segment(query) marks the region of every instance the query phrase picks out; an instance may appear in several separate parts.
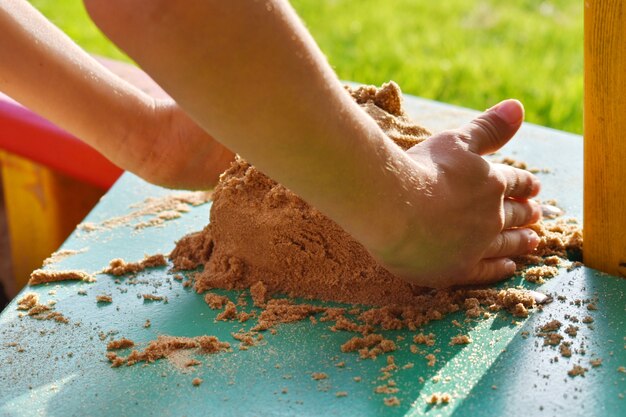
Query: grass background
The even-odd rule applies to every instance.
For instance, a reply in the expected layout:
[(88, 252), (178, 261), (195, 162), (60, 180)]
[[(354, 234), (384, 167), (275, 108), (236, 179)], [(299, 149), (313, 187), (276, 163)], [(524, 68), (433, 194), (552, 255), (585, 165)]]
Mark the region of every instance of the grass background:
[[(291, 0), (341, 79), (377, 84), (393, 79), (401, 86), (404, 92), (427, 98), (477, 109), (487, 108), (504, 98), (513, 97), (520, 99), (526, 105), (527, 121), (576, 133), (582, 133), (583, 65), (583, 2), (567, 0), (448, 0), (441, 2), (420, 0)], [(31, 0), (33, 4), (80, 45), (90, 52), (121, 59), (127, 59), (99, 33), (86, 14), (80, 0)]]

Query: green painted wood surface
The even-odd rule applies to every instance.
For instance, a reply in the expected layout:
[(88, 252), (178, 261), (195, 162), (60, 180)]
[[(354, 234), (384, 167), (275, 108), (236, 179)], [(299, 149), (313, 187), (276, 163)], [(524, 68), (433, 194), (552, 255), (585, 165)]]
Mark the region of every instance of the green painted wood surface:
[[(357, 355), (340, 353), (339, 346), (353, 335), (328, 331), (328, 325), (304, 322), (279, 326), (277, 335), (267, 334), (263, 345), (241, 352), (229, 333), (254, 323), (215, 322), (216, 311), (209, 310), (202, 297), (174, 280), (166, 267), (139, 273), (137, 285), (130, 285), (126, 277), (117, 285), (112, 277), (100, 274), (96, 283), (59, 283), (25, 289), (39, 293), (43, 301), (57, 300), (56, 308), (72, 321), (72, 325), (18, 318), (15, 300), (0, 314), (0, 416), (195, 416), (285, 416), (289, 415), (390, 416), (515, 416), (519, 415), (626, 416), (626, 374), (617, 370), (626, 364), (626, 281), (582, 268), (566, 272), (538, 287), (513, 277), (508, 283), (566, 296), (566, 301), (555, 301), (516, 324), (504, 313), (455, 328), (451, 320), (464, 321), (462, 311), (430, 324), (422, 330), (437, 334), (437, 343), (429, 351), (439, 350), (435, 367), (428, 367), (423, 356), (409, 353), (411, 331), (384, 332), (388, 337), (405, 336), (394, 356), (400, 367), (412, 361), (414, 368), (397, 370), (393, 377), (399, 388), (400, 407), (388, 407), (383, 404), (384, 395), (373, 393), (386, 359), (358, 360)], [(211, 204), (205, 204), (162, 226), (136, 231), (130, 226), (89, 233), (75, 231), (62, 248), (88, 250), (57, 263), (57, 268), (77, 268), (98, 272), (114, 257), (137, 261), (147, 254), (170, 252), (178, 238), (205, 225)], [(500, 153), (551, 171), (541, 175), (544, 198), (556, 198), (569, 216), (582, 217), (582, 138), (527, 124), (517, 138)], [(163, 360), (147, 366), (111, 368), (105, 358), (106, 346), (99, 333), (134, 339), (140, 346), (162, 334), (188, 336), (211, 334), (234, 344), (234, 352), (198, 357), (202, 364), (194, 372), (184, 373)], [(148, 198), (177, 192), (149, 185), (126, 173), (85, 220), (97, 222), (130, 212), (130, 205)], [(542, 346), (542, 339), (534, 336), (537, 326), (555, 318), (567, 323), (566, 314), (581, 317), (590, 314), (595, 320), (592, 326), (579, 323), (579, 334), (572, 339), (574, 351), (584, 344), (585, 354), (563, 359), (555, 348)], [(434, 130), (455, 127), (477, 113), (410, 97), (407, 103), (412, 116)], [(454, 396), (448, 405), (429, 406), (424, 399), (436, 392), (447, 392)], [(461, 331), (470, 335), (474, 342), (464, 346), (448, 346), (449, 339)], [(148, 292), (166, 296), (169, 303), (145, 302), (137, 296)], [(584, 377), (570, 378), (566, 372), (578, 363), (590, 369)], [(572, 301), (597, 297), (598, 311), (590, 311)], [(112, 305), (97, 305), (96, 294), (113, 295)], [(311, 372), (327, 372), (329, 379), (314, 382)], [(601, 367), (591, 368), (588, 360), (598, 357), (603, 359)], [(196, 388), (190, 383), (195, 376), (205, 380)], [(336, 398), (337, 391), (347, 391), (348, 397)], [(142, 327), (147, 318), (153, 323), (150, 328)], [(335, 366), (339, 360), (347, 363), (343, 369)]]

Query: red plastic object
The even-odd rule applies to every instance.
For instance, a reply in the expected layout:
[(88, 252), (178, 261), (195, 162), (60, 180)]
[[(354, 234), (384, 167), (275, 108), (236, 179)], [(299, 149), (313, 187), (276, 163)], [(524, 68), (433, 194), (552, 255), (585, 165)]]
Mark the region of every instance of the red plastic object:
[(24, 107), (4, 94), (0, 93), (0, 148), (14, 154), (41, 164), (78, 180), (106, 190), (110, 188), (123, 171), (90, 146)]

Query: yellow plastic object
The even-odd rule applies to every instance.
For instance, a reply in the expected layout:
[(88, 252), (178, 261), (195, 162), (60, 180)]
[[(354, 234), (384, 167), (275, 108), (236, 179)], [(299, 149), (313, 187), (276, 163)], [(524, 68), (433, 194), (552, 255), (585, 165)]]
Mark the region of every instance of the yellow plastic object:
[(7, 222), (10, 238), (12, 268), (14, 275), (14, 287), (6, 289), (11, 293), (20, 289), (25, 285), (32, 270), (40, 267), (43, 260), (59, 247), (76, 226), (93, 207), (105, 192), (105, 190), (80, 182), (29, 160), (0, 150), (0, 158)]

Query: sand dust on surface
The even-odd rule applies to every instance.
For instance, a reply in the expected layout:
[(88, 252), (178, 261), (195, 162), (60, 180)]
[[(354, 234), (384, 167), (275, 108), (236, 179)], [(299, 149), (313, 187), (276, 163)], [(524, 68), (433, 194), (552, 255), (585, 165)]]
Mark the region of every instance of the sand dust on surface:
[(67, 249), (61, 250), (54, 252), (47, 258), (43, 262), (43, 266), (50, 266), (59, 262), (62, 260), (70, 257), (80, 253), (86, 252), (88, 248), (84, 248), (77, 250)]
[(157, 197), (149, 197), (142, 202), (131, 206), (132, 211), (128, 214), (121, 216), (110, 218), (99, 223), (89, 222), (85, 222), (78, 225), (77, 229), (81, 230), (88, 233), (103, 230), (129, 225), (135, 221), (140, 220), (134, 224), (134, 229), (138, 230), (161, 225), (167, 221), (175, 219), (190, 211), (192, 207), (204, 204), (211, 200), (211, 191), (195, 191), (193, 192), (184, 192)]

